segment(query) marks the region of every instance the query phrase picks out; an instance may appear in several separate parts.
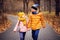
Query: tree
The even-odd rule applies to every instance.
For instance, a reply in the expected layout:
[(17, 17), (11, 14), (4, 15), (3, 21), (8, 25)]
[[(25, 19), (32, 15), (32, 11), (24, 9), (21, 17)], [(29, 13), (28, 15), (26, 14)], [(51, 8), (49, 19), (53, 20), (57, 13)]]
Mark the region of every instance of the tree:
[[(33, 0), (35, 4), (39, 4), (40, 5), (40, 0)], [(40, 10), (40, 6), (37, 8), (39, 8), (39, 12)]]
[(28, 14), (28, 8), (29, 0), (26, 0), (26, 11)]
[(3, 0), (0, 0), (0, 12), (2, 15), (3, 7)]
[(3, 11), (4, 13), (4, 0), (0, 0), (0, 24), (4, 24), (2, 23), (6, 22), (7, 18), (4, 14)]
[(3, 13), (3, 0), (0, 0), (0, 25), (3, 21), (2, 20), (3, 15), (2, 11)]
[(49, 10), (49, 14), (51, 11), (51, 0), (49, 0), (49, 8), (48, 6)]
[(29, 0), (23, 0), (23, 8), (24, 12), (28, 13), (28, 8)]
[(25, 13), (25, 0), (23, 0), (23, 10)]
[(55, 10), (56, 8), (56, 16), (59, 16), (60, 7), (59, 6), (59, 0), (55, 0), (56, 6)]

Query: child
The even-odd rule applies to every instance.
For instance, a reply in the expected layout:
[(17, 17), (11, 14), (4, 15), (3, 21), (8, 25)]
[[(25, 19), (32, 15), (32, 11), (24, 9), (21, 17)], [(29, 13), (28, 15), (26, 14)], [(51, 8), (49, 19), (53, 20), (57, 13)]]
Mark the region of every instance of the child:
[(24, 40), (25, 39), (25, 35), (27, 31), (27, 26), (26, 28), (27, 22), (27, 18), (25, 14), (23, 13), (25, 12), (19, 12), (18, 15), (19, 19), (18, 17), (18, 21), (16, 25), (16, 26), (13, 31), (14, 31), (14, 32), (18, 30), (16, 29), (19, 29), (20, 39), (20, 40)]
[(28, 28), (31, 28), (32, 30), (32, 36), (33, 40), (37, 40), (39, 32), (39, 29), (43, 28), (41, 27), (45, 28), (45, 21), (43, 16), (41, 12), (39, 14), (37, 11), (38, 4), (36, 4), (32, 6), (31, 9), (32, 13), (29, 15)]

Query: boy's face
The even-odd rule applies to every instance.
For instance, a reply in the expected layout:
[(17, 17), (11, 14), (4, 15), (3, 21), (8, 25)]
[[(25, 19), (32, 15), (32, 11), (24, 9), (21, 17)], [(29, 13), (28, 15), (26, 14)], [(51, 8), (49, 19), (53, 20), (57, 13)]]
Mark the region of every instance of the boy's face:
[(33, 12), (38, 11), (34, 9), (32, 7), (31, 10)]

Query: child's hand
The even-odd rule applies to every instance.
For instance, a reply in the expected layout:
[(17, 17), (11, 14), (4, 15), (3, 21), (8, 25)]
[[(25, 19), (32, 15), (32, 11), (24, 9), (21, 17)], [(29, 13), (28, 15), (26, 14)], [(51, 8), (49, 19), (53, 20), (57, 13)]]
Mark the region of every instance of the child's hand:
[(30, 28), (27, 29), (28, 31), (32, 29)]
[(13, 30), (13, 32), (16, 32), (16, 30)]
[(42, 27), (45, 28), (45, 26)]

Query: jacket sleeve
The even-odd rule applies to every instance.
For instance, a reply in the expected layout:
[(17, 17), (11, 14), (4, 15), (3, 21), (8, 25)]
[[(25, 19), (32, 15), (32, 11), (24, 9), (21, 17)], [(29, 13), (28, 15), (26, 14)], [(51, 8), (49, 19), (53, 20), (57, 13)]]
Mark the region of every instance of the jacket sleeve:
[(19, 21), (18, 19), (16, 26), (15, 24), (15, 29), (14, 27), (13, 31), (17, 31), (18, 26), (19, 22)]
[(30, 28), (31, 26), (31, 15), (29, 15), (28, 26), (26, 27)]
[(41, 21), (42, 27), (46, 27), (46, 22), (44, 17), (42, 13), (40, 16), (41, 16), (41, 20), (40, 18)]

